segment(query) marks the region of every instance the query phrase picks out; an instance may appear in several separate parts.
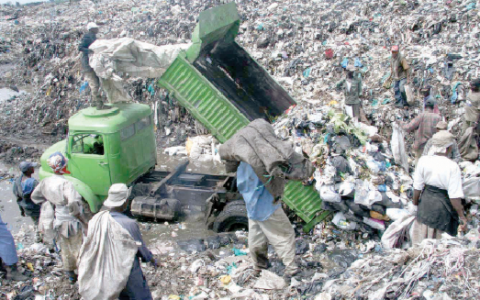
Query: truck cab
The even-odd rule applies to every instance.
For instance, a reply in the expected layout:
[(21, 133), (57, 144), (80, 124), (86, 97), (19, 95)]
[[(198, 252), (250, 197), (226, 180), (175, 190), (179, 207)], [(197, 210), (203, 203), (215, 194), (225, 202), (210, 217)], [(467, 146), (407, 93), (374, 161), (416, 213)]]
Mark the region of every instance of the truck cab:
[(46, 150), (41, 158), (40, 180), (53, 175), (52, 171), (47, 162), (50, 155), (57, 151), (62, 152), (69, 161), (67, 168), (71, 174), (64, 174), (65, 178), (73, 183), (76, 189), (88, 203), (92, 212), (97, 212), (101, 207), (108, 194), (109, 187), (115, 183), (124, 183), (129, 185), (156, 166), (156, 145), (152, 111), (148, 105), (130, 103), (116, 103), (99, 110), (94, 107), (83, 109), (69, 119), (68, 124), (69, 133), (66, 139), (55, 144)]

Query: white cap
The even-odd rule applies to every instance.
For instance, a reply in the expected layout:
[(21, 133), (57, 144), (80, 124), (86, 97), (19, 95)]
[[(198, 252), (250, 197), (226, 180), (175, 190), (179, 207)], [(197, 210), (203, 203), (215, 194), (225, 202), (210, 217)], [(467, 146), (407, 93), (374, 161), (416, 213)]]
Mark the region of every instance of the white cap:
[(90, 30), (94, 28), (98, 28), (98, 25), (97, 24), (93, 22), (89, 22), (87, 25), (87, 30)]
[(119, 207), (123, 205), (127, 199), (130, 193), (128, 188), (125, 184), (121, 183), (117, 183), (112, 185), (109, 190), (107, 199), (106, 200), (103, 204), (108, 207)]

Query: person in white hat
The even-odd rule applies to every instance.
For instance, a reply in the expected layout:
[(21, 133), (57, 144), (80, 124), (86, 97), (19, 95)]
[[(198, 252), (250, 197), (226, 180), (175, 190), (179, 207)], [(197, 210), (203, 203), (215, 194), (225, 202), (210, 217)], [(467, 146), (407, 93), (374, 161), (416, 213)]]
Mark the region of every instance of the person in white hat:
[(91, 89), (92, 97), (92, 102), (96, 103), (97, 108), (103, 108), (103, 103), (99, 92), (100, 82), (98, 77), (95, 73), (93, 69), (89, 64), (89, 56), (92, 52), (89, 48), (92, 43), (94, 43), (97, 38), (96, 35), (99, 31), (99, 26), (95, 23), (91, 22), (87, 24), (87, 33), (85, 33), (79, 46), (79, 51), (82, 52), (81, 62), (82, 66), (82, 70), (87, 81)]
[(452, 236), (456, 236), (458, 231), (465, 231), (467, 221), (461, 199), (464, 198), (460, 167), (448, 157), (452, 150), (452, 146), (455, 140), (453, 135), (446, 130), (442, 130), (432, 136), (432, 145), (427, 156), (422, 156), (419, 160), (415, 170), (413, 187), (414, 187), (413, 205), (418, 206), (416, 218), (411, 230), (412, 244), (419, 244), (424, 239), (439, 239), (444, 232)]
[(143, 261), (150, 262), (156, 266), (157, 264), (151, 252), (149, 251), (144, 242), (138, 225), (135, 221), (124, 214), (128, 206), (129, 188), (124, 184), (118, 183), (112, 185), (109, 190), (108, 197), (104, 203), (104, 205), (110, 212), (113, 219), (129, 232), (133, 239), (142, 245), (138, 248), (138, 252), (134, 260), (126, 286), (119, 296), (119, 300), (128, 299), (136, 299), (147, 300), (152, 299), (151, 293), (140, 266), (139, 258), (142, 258)]

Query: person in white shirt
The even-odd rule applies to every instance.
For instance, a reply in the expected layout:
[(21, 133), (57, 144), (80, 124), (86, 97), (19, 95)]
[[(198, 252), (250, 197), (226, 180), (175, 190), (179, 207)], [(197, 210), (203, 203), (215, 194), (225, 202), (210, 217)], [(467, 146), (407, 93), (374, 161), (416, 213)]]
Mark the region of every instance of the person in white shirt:
[(412, 243), (416, 244), (427, 238), (441, 238), (441, 234), (445, 232), (455, 237), (459, 230), (464, 231), (467, 222), (461, 200), (464, 197), (461, 178), (461, 172), (459, 166), (452, 160), (448, 158), (455, 140), (453, 135), (447, 131), (441, 131), (432, 136), (432, 145), (428, 156), (422, 156), (419, 161), (415, 170), (413, 187), (414, 187), (413, 205), (418, 206), (417, 217), (411, 231)]

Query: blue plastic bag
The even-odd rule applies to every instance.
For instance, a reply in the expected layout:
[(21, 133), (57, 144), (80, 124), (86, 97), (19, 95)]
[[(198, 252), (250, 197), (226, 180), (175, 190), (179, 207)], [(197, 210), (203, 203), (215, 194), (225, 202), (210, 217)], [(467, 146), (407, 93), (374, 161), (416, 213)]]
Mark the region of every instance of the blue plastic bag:
[(360, 60), (359, 58), (355, 58), (354, 65), (355, 67), (362, 68), (363, 66), (363, 65)]
[(87, 81), (85, 81), (81, 86), (79, 90), (80, 94), (81, 93), (89, 86)]

